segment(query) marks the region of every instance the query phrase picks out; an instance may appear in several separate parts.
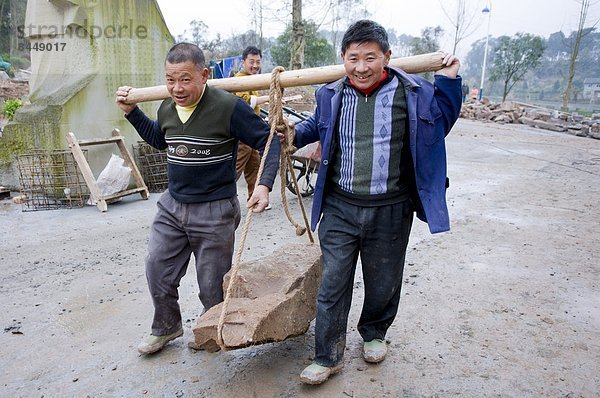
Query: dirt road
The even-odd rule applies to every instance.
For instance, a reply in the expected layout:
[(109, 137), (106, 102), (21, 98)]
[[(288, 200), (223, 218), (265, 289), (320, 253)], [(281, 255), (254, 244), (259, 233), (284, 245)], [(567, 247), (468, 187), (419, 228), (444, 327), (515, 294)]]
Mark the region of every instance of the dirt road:
[[(157, 355), (141, 358), (135, 350), (139, 341), (149, 330), (152, 310), (143, 269), (148, 231), (158, 194), (145, 201), (131, 195), (102, 214), (94, 207), (71, 210), (21, 212), (21, 207), (5, 200), (0, 202), (0, 307), (2, 311), (0, 341), (0, 396), (5, 397), (418, 397), (594, 397), (600, 396), (600, 209), (600, 141), (512, 125), (505, 126), (460, 120), (448, 139), (450, 188), (448, 194), (453, 231), (431, 236), (422, 222), (416, 220), (407, 259), (400, 312), (388, 335), (390, 352), (383, 364), (367, 365), (360, 356), (361, 341), (355, 327), (362, 300), (362, 283), (358, 274), (349, 330), (344, 370), (320, 387), (301, 385), (298, 375), (313, 355), (313, 327), (307, 334), (281, 342), (221, 353), (192, 352), (187, 346), (193, 324), (202, 308), (197, 298), (192, 266), (179, 291), (186, 333)], [(244, 258), (260, 257), (289, 242), (306, 242), (306, 237), (296, 237), (283, 214), (277, 193), (272, 196), (274, 209), (254, 218)]]

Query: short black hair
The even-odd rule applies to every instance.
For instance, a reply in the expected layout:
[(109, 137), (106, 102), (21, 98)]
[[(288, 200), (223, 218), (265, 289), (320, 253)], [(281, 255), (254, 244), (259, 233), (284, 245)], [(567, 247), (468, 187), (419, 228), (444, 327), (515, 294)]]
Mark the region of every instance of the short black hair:
[(171, 64), (175, 64), (190, 61), (199, 68), (202, 69), (206, 67), (205, 57), (203, 52), (196, 44), (184, 42), (173, 45), (167, 54), (166, 58), (166, 62)]
[(246, 59), (248, 55), (257, 55), (262, 58), (262, 54), (261, 50), (254, 46), (247, 46), (244, 50), (242, 54), (242, 60), (244, 60)]
[(388, 37), (386, 30), (381, 25), (374, 21), (365, 19), (354, 22), (346, 31), (341, 42), (341, 53), (344, 54), (350, 45), (354, 43), (362, 44), (370, 42), (377, 43), (383, 52), (385, 53), (390, 49)]

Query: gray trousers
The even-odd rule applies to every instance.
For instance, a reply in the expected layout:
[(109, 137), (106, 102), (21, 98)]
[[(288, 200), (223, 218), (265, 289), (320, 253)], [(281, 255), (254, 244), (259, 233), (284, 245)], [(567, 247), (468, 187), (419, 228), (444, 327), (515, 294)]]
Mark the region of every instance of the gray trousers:
[(180, 308), (178, 302), (178, 289), (181, 279), (185, 275), (192, 252), (194, 255), (200, 299), (206, 311), (223, 300), (223, 291), (222, 286), (223, 276), (231, 269), (235, 238), (235, 231), (240, 222), (240, 206), (237, 197), (202, 203), (179, 203), (167, 191), (162, 194), (157, 203), (158, 211), (151, 226), (146, 263), (146, 276), (154, 307), (154, 316), (152, 326), (152, 334), (156, 336), (171, 334), (182, 327)]

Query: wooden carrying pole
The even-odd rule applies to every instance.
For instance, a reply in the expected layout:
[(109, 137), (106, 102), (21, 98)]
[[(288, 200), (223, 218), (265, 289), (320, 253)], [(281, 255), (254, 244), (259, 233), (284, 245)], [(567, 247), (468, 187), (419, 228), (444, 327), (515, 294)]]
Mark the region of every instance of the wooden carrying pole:
[[(344, 76), (345, 72), (343, 65), (328, 66), (313, 68), (285, 71), (280, 74), (281, 88), (304, 86), (314, 84), (321, 84), (334, 81)], [(232, 92), (270, 89), (271, 73), (261, 74), (208, 80), (208, 85)], [(389, 65), (403, 70), (409, 73), (419, 73), (440, 70), (445, 52), (437, 52), (413, 56), (391, 59)], [(141, 88), (132, 88), (126, 97), (129, 104), (167, 99), (169, 94), (165, 85), (157, 86)]]

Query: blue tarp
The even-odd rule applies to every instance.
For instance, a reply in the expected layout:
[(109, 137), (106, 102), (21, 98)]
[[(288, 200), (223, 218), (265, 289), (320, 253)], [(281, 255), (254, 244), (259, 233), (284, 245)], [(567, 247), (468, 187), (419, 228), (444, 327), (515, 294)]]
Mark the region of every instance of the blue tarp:
[(239, 69), (242, 61), (242, 55), (226, 58), (218, 61), (210, 61), (210, 65), (213, 72), (212, 78), (221, 78), (233, 76)]

